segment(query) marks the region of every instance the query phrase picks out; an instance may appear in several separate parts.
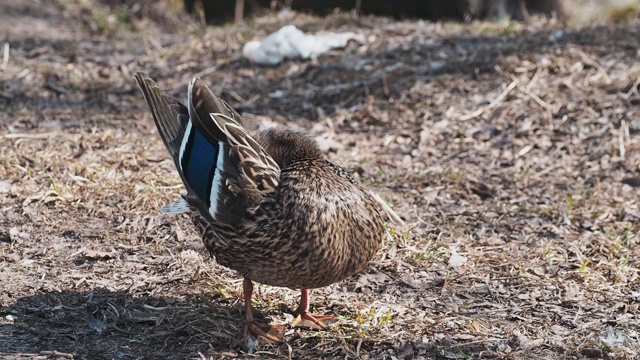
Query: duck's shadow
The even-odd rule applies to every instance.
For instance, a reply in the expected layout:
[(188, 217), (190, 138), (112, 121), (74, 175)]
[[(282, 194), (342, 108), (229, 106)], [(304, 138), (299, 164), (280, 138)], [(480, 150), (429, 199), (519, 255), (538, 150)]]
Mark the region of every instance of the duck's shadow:
[(192, 295), (183, 301), (168, 297), (137, 297), (125, 292), (112, 292), (104, 290), (82, 292), (71, 291), (49, 292), (21, 298), (11, 305), (0, 308), (0, 347), (2, 353), (15, 355), (34, 354), (65, 355), (88, 359), (109, 358), (114, 359), (139, 358), (142, 353), (149, 358), (186, 358), (200, 352), (206, 353), (219, 350), (235, 350), (240, 352), (247, 348), (242, 338), (243, 318), (241, 307), (207, 301), (198, 295)]

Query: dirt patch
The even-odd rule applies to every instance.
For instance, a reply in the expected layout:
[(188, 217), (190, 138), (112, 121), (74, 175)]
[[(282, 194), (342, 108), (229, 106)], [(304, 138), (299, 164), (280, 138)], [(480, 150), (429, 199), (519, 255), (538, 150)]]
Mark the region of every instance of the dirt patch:
[[(278, 123), (305, 128), (317, 136), (328, 157), (353, 173), (363, 184), (383, 195), (408, 226), (389, 225), (389, 240), (368, 268), (353, 278), (312, 293), (312, 309), (341, 316), (341, 323), (330, 331), (288, 330), (286, 345), (272, 348), (258, 343), (257, 356), (304, 358), (503, 358), (634, 359), (640, 349), (638, 257), (640, 158), (638, 23), (634, 21), (560, 30), (544, 20), (524, 26), (513, 23), (432, 24), (339, 14), (321, 19), (298, 14), (291, 19), (264, 16), (245, 26), (205, 29), (186, 22), (182, 31), (161, 33), (161, 23), (114, 14), (100, 2), (4, 1), (0, 7), (0, 29), (10, 47), (8, 62), (0, 66), (0, 352), (4, 358), (245, 358), (242, 330), (241, 278), (209, 258), (187, 219), (159, 216), (160, 206), (175, 199), (182, 188), (131, 75), (144, 70), (182, 99), (191, 76), (199, 75), (256, 127)], [(370, 41), (312, 62), (290, 62), (276, 68), (258, 68), (239, 58), (241, 45), (255, 36), (263, 36), (290, 21), (305, 30), (359, 31)], [(270, 321), (286, 322), (299, 294), (262, 285), (256, 288), (256, 308)]]

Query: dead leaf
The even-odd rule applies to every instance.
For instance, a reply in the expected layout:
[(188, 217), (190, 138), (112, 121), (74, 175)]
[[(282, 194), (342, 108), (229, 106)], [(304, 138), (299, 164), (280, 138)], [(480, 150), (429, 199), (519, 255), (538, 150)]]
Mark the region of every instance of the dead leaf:
[(419, 289), (424, 287), (424, 283), (420, 281), (415, 278), (414, 274), (407, 274), (401, 278), (401, 281), (405, 284), (415, 289)]
[(19, 253), (14, 252), (12, 253), (3, 255), (5, 261), (13, 262), (15, 263), (21, 260), (22, 258)]
[(100, 260), (107, 260), (116, 258), (118, 254), (115, 250), (113, 250), (109, 252), (93, 250), (89, 250), (85, 249), (84, 252), (84, 256), (91, 259)]
[(9, 192), (10, 187), (10, 183), (6, 181), (0, 181), (0, 193), (5, 193)]
[(397, 357), (399, 359), (404, 359), (409, 357), (413, 358), (414, 352), (414, 350), (412, 344), (408, 343), (406, 343), (403, 348), (399, 351), (398, 350)]
[(388, 282), (390, 279), (386, 274), (382, 273), (376, 273), (372, 274), (367, 274), (360, 276), (356, 282), (356, 288), (373, 287), (377, 286), (384, 283)]

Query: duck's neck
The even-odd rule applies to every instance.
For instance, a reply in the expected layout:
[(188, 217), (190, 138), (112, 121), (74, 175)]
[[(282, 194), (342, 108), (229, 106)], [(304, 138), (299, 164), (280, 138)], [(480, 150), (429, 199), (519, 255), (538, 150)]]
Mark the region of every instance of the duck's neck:
[(321, 151), (319, 150), (315, 140), (303, 132), (280, 126), (257, 132), (255, 136), (256, 141), (260, 144), (281, 168), (285, 168), (292, 163), (300, 160), (319, 159), (323, 158)]

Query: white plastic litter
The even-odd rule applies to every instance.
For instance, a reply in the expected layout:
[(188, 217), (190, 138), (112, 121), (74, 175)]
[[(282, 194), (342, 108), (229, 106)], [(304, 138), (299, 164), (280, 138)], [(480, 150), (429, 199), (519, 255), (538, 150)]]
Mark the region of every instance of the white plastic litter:
[(286, 25), (274, 33), (271, 34), (261, 41), (251, 41), (244, 45), (243, 52), (244, 57), (258, 64), (265, 65), (277, 65), (284, 59), (312, 59), (332, 49), (345, 47), (351, 39), (361, 44), (366, 42), (364, 35), (351, 32), (338, 33), (330, 32), (320, 32), (314, 35), (310, 35), (306, 34), (293, 25)]
[(461, 255), (454, 249), (451, 250), (451, 255), (448, 262), (449, 266), (453, 268), (457, 268), (463, 265), (467, 262), (467, 258)]

